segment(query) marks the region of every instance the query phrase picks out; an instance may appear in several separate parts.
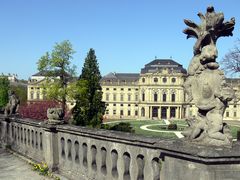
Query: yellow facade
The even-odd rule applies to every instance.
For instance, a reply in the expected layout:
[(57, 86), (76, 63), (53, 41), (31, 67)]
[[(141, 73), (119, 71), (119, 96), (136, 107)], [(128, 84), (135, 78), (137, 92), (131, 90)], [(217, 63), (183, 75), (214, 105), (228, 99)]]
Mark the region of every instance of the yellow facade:
[[(187, 75), (186, 70), (178, 63), (172, 60), (161, 60), (157, 59), (145, 65), (145, 67), (141, 69), (141, 73), (110, 73), (102, 78), (101, 83), (103, 94), (103, 100), (106, 104), (106, 110), (104, 118), (108, 120), (115, 119), (182, 119), (191, 115), (197, 115), (197, 108), (192, 104), (187, 106), (186, 99), (186, 95), (184, 92), (183, 85)], [(230, 102), (224, 116), (225, 120), (240, 120), (240, 103), (238, 97), (240, 97), (240, 79), (226, 79), (229, 84), (233, 87), (236, 93), (236, 98)], [(44, 77), (40, 72), (31, 77), (28, 84), (28, 102), (45, 100), (41, 85), (44, 81)], [(73, 104), (69, 105), (69, 107), (73, 107)]]
[(185, 112), (185, 105), (183, 85), (186, 75), (186, 70), (179, 64), (172, 60), (154, 60), (148, 64), (142, 69), (140, 74), (118, 73), (111, 73), (105, 76), (101, 81), (103, 93), (103, 99), (107, 104), (107, 109), (105, 115), (106, 119), (176, 119), (183, 119)]

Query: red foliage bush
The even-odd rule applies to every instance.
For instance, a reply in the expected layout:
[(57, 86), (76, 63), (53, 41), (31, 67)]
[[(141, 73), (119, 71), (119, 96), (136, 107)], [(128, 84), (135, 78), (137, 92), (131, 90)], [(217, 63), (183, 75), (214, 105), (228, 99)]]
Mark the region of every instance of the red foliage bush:
[(48, 119), (47, 116), (47, 109), (49, 108), (60, 107), (62, 106), (58, 103), (54, 101), (35, 101), (37, 102), (32, 102), (28, 104), (20, 106), (19, 109), (19, 114), (21, 118), (27, 118), (40, 120), (44, 120)]

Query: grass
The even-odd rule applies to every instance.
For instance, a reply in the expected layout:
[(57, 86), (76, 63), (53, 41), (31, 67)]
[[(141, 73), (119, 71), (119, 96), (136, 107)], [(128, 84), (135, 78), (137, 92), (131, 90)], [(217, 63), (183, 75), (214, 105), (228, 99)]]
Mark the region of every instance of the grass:
[[(118, 121), (114, 120), (116, 121), (112, 121), (108, 124), (111, 126), (113, 126), (119, 123), (120, 122), (126, 122), (130, 123), (134, 130), (135, 130), (135, 134), (151, 137), (155, 137), (172, 138), (177, 139), (177, 136), (173, 133), (158, 132), (148, 131), (139, 128), (144, 125), (158, 124), (160, 125), (150, 126), (149, 129), (150, 129), (163, 131), (168, 129), (165, 129), (162, 127), (166, 126), (164, 122), (161, 120), (121, 120)], [(170, 120), (171, 123), (173, 123), (177, 124), (180, 129), (178, 130), (181, 130), (187, 127), (187, 125), (186, 121), (182, 120)], [(234, 139), (238, 138), (237, 137), (237, 131), (240, 131), (240, 126), (229, 125), (231, 130), (231, 133)], [(161, 125), (163, 126), (158, 126)]]

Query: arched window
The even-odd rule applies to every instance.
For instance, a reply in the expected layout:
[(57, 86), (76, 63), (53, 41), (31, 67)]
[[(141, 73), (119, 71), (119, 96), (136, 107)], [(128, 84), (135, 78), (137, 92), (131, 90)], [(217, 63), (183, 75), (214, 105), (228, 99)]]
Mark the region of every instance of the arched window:
[(154, 96), (154, 102), (157, 102), (158, 100), (158, 95), (155, 91)]
[(143, 106), (141, 109), (141, 116), (144, 117), (145, 117), (145, 108)]
[(158, 82), (158, 78), (154, 78), (154, 81), (155, 83)]
[(142, 83), (145, 83), (145, 78), (142, 78)]
[(162, 97), (162, 101), (165, 102), (166, 102), (167, 96), (165, 92)]
[(172, 78), (172, 83), (175, 83), (176, 82), (176, 78)]
[(171, 101), (174, 102), (175, 102), (175, 96), (174, 92), (171, 96)]

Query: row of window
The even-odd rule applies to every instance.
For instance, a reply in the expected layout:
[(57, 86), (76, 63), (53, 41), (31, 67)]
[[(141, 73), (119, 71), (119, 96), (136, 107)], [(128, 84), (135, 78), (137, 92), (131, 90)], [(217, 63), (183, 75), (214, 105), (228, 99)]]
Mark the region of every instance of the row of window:
[[(32, 100), (37, 99), (35, 100), (40, 100), (40, 93), (38, 90), (36, 93), (36, 97), (34, 97), (34, 91), (31, 91), (30, 94), (30, 99)], [(43, 94), (43, 98), (44, 100), (46, 96), (44, 92)]]
[[(125, 104), (120, 104), (121, 107), (125, 106), (123, 105)], [(128, 104), (128, 107), (131, 107), (131, 104)], [(138, 107), (138, 104), (135, 104), (135, 107)], [(108, 102), (107, 104), (106, 102), (106, 106), (109, 106)], [(114, 106), (116, 106), (115, 102), (113, 105)]]
[[(117, 94), (113, 94), (113, 101), (116, 101), (117, 99)], [(124, 96), (122, 93), (120, 96), (120, 101), (124, 101)], [(128, 94), (128, 101), (131, 101), (132, 99), (132, 98), (131, 94)], [(110, 94), (106, 94), (106, 101), (109, 101)], [(138, 94), (136, 94), (135, 97), (135, 101), (138, 101)]]
[[(111, 88), (106, 88), (106, 91), (109, 91), (110, 89)], [(132, 89), (133, 88), (128, 88), (128, 91), (131, 91)], [(113, 88), (114, 91), (118, 90), (116, 89), (118, 88)], [(124, 91), (124, 88), (119, 89), (122, 91)], [(135, 88), (135, 91), (138, 91), (138, 88)]]
[[(167, 95), (168, 94), (164, 93), (162, 95), (162, 101), (165, 102), (167, 101)], [(158, 94), (156, 93), (154, 93), (153, 97), (153, 101), (156, 102), (158, 101)], [(173, 94), (171, 94), (171, 102), (175, 102), (176, 100), (176, 96), (173, 92)], [(117, 94), (113, 94), (113, 101), (116, 101), (117, 99)], [(110, 94), (106, 94), (106, 101), (109, 101), (110, 97)], [(122, 93), (120, 96), (120, 101), (124, 101), (124, 96)], [(145, 93), (142, 93), (142, 101), (145, 101)], [(128, 96), (128, 101), (131, 101), (132, 100), (131, 96), (132, 97), (130, 93)], [(135, 101), (138, 101), (138, 96), (136, 93), (135, 97)]]
[[(163, 77), (162, 80), (163, 83), (166, 83), (167, 82), (167, 78), (165, 77)], [(156, 84), (159, 80), (160, 79), (155, 77), (153, 80)], [(171, 78), (171, 82), (174, 83), (176, 82), (176, 78)], [(142, 78), (142, 83), (145, 83), (146, 79), (144, 78)]]

